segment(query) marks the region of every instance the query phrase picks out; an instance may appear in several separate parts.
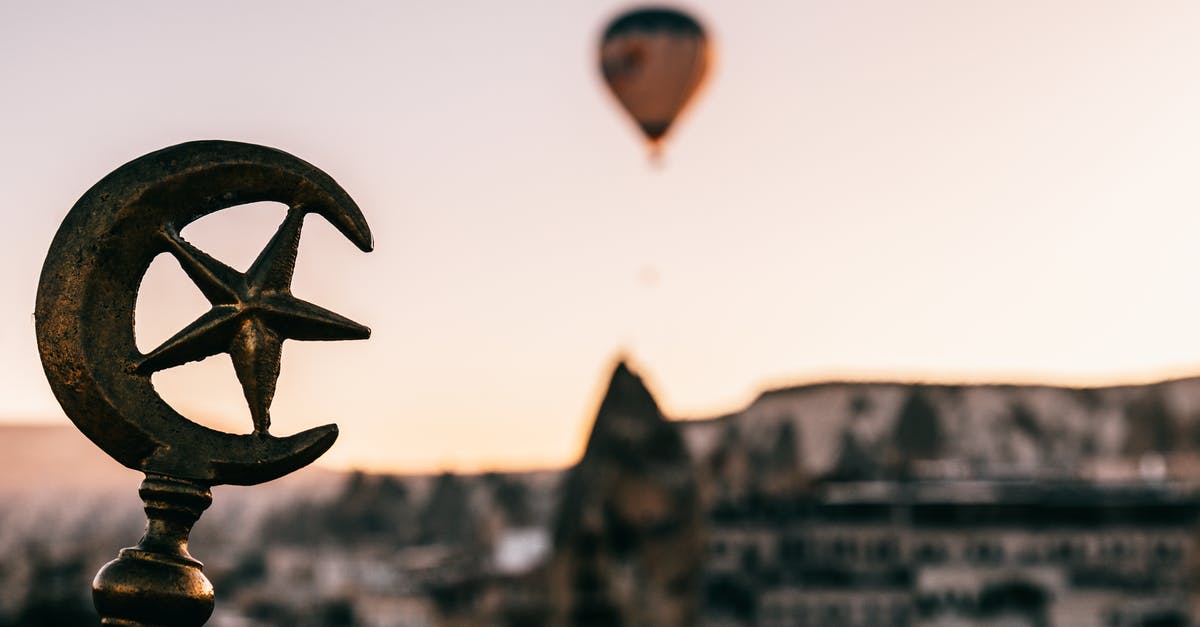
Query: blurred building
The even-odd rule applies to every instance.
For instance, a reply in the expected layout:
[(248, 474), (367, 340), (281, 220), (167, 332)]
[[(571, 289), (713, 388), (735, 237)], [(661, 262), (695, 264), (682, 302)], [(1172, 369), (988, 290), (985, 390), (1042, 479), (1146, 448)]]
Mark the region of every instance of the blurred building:
[(772, 627), (821, 625), (870, 626), (943, 625), (1111, 626), (1188, 625), (1196, 548), (1195, 537), (1200, 501), (1193, 492), (1170, 486), (1097, 486), (1088, 484), (877, 482), (821, 485), (805, 498), (758, 501), (718, 507), (711, 513), (706, 578), (706, 624)]
[[(826, 384), (769, 392), (742, 414), (684, 424), (710, 491), (704, 625), (813, 626), (991, 625), (1018, 626), (1163, 626), (1192, 624), (1200, 496), (1187, 474), (1195, 467), (1197, 382), (1186, 380), (1153, 385), (1088, 390), (1031, 386), (929, 386), (886, 384)], [(809, 458), (801, 461), (780, 452), (788, 439)]]

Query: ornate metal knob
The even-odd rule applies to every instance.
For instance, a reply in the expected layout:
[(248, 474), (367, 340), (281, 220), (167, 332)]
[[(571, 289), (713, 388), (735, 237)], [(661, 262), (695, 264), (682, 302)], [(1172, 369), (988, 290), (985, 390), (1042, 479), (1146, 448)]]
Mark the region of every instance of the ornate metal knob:
[[(213, 588), (186, 549), (189, 530), (211, 501), (210, 486), (224, 484), (252, 485), (283, 476), (312, 462), (329, 448), (337, 437), (337, 425), (327, 425), (282, 438), (269, 435), (269, 411), (279, 373), (282, 342), (287, 339), (312, 340), (366, 339), (370, 329), (292, 295), (290, 288), (304, 217), (311, 212), (323, 216), (360, 249), (371, 251), (372, 235), (357, 205), (335, 181), (312, 165), (280, 151), (256, 145), (221, 141), (185, 143), (151, 153), (122, 166), (91, 188), (68, 213), (51, 246), (41, 276), (35, 314), (39, 349), (48, 379), (67, 416), (90, 439), (120, 463), (147, 474), (140, 491), (149, 521), (144, 539), (104, 567), (93, 584), (94, 601), (106, 625), (202, 625), (213, 610)], [(224, 352), (229, 352), (250, 409), (254, 431), (245, 435), (222, 433), (186, 420), (157, 395), (150, 381), (151, 373)], [(172, 254), (211, 304), (211, 310), (148, 354), (139, 353), (134, 342), (134, 308), (139, 285), (152, 260), (163, 251)], [(286, 219), (248, 271), (242, 274), (192, 246), (178, 234), (188, 223), (220, 209), (256, 201), (278, 201), (289, 205)]]

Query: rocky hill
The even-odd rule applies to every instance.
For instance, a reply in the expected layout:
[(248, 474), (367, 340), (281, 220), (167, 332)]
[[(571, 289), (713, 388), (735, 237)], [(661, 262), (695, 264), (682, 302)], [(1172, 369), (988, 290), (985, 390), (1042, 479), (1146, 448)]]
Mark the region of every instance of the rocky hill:
[(1103, 481), (1127, 481), (1170, 478), (1189, 480), (1200, 475), (1195, 459), (1200, 448), (1200, 378), (1187, 378), (1150, 384), (1084, 388), (1034, 385), (972, 385), (830, 382), (767, 391), (741, 412), (715, 418), (681, 423), (694, 457), (717, 462), (739, 446), (760, 459), (781, 448), (781, 440), (788, 440), (798, 456), (797, 465), (810, 475), (862, 479), (885, 479), (908, 475), (942, 479), (1083, 479)]

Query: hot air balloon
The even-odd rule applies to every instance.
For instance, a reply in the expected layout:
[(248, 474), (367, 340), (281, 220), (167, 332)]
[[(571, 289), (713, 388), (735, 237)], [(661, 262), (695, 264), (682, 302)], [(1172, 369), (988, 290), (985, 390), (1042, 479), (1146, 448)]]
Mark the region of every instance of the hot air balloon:
[(650, 143), (652, 154), (657, 155), (660, 149), (660, 142), (703, 81), (708, 64), (709, 48), (704, 30), (695, 19), (674, 9), (654, 7), (636, 9), (618, 16), (604, 31), (600, 48), (600, 62), (603, 76), (616, 98), (636, 122)]

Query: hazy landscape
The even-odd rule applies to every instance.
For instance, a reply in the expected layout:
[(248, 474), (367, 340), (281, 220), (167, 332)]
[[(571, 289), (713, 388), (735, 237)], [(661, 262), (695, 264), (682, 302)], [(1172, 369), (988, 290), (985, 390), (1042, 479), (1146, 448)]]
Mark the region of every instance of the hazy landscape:
[[(965, 624), (989, 624), (988, 599), (1022, 599), (1013, 616), (1054, 616), (1053, 607), (1086, 607), (1111, 617), (1126, 593), (1150, 594), (1145, 616), (1188, 615), (1190, 603), (1174, 574), (1196, 554), (1188, 521), (1198, 510), (1196, 460), (1200, 447), (1200, 379), (1100, 388), (831, 382), (768, 391), (741, 412), (715, 418), (660, 422), (656, 409), (622, 400), (641, 389), (636, 379), (622, 392), (618, 370), (583, 460), (575, 469), (508, 474), (393, 476), (311, 468), (264, 486), (214, 488), (214, 503), (193, 532), (192, 549), (220, 591), (213, 625), (546, 625), (561, 594), (528, 582), (569, 580), (553, 574), (566, 566), (590, 502), (606, 511), (633, 497), (645, 509), (658, 495), (693, 493), (708, 522), (680, 523), (683, 537), (707, 538), (695, 609), (703, 624), (803, 625), (798, 617), (828, 613), (825, 625), (926, 625), (954, 615)], [(104, 457), (70, 425), (0, 427), (0, 456), (5, 462), (0, 489), (0, 625), (92, 625), (87, 581), (120, 547), (134, 544), (144, 521), (136, 494), (139, 476)], [(853, 553), (785, 558), (801, 529), (809, 546), (820, 546), (841, 528), (840, 546), (895, 544), (892, 570), (908, 573), (886, 585), (857, 573)], [(868, 512), (883, 505), (961, 513), (936, 524), (948, 555), (928, 565), (921, 561), (924, 531), (860, 513), (849, 522), (833, 522), (848, 511)], [(1135, 523), (1089, 523), (1064, 536), (1040, 523), (1048, 494), (1093, 510), (1078, 520), (1122, 520), (1127, 502), (1158, 516)], [(958, 581), (976, 581), (979, 606), (942, 605), (926, 579), (950, 564), (960, 564)], [(1162, 580), (1110, 569), (1106, 554), (1144, 546)], [(987, 587), (994, 564), (977, 556), (979, 550), (1007, 551), (1014, 562), (1002, 570), (1032, 590)], [(1057, 538), (1073, 536), (1095, 542), (1072, 550), (1086, 562), (1061, 562)], [(1003, 517), (981, 537), (968, 521), (980, 515)], [(659, 429), (679, 440), (681, 458), (663, 451)], [(1061, 584), (1042, 577), (1049, 567), (1070, 574)], [(1088, 587), (1097, 576), (1108, 582), (1098, 598)], [(970, 539), (956, 559), (953, 537)], [(887, 598), (886, 619), (870, 603)], [(995, 538), (996, 548), (977, 547), (980, 538)], [(740, 561), (723, 558), (736, 545)], [(612, 520), (595, 533), (611, 534)]]

